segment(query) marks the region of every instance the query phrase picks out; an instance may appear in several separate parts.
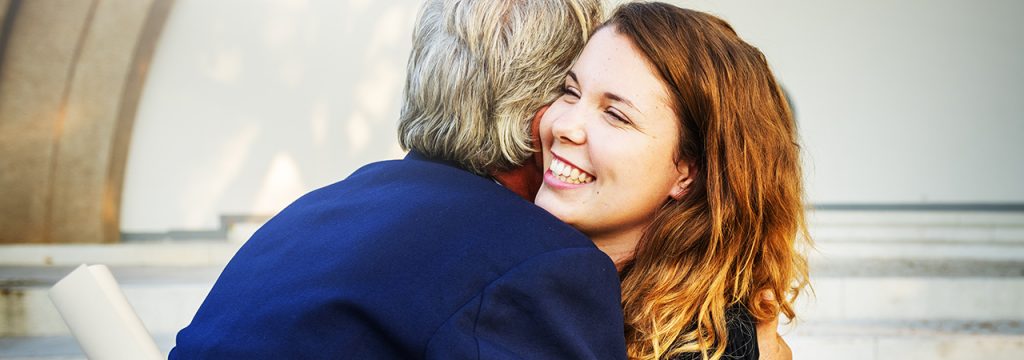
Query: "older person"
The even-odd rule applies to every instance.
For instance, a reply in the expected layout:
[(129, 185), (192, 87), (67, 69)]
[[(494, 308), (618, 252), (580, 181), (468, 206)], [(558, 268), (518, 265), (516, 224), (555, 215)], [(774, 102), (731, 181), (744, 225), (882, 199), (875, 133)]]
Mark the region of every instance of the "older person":
[(399, 130), (401, 144), (411, 151), (405, 159), (368, 164), (344, 180), (304, 195), (257, 231), (228, 264), (189, 326), (180, 331), (169, 358), (269, 358), (438, 359), (503, 358), (556, 359), (625, 358), (625, 347), (618, 275), (612, 261), (582, 234), (486, 176), (489, 172), (510, 169), (532, 155), (527, 123), (536, 109), (556, 98), (560, 81), (601, 15), (598, 1), (584, 0), (481, 1), (475, 0), (428, 0), (417, 21)]

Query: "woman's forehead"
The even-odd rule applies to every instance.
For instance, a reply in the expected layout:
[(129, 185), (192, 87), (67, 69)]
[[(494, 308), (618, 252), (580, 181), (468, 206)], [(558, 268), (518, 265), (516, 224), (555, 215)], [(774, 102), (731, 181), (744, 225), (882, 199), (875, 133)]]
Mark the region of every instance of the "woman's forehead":
[(609, 26), (602, 29), (595, 33), (587, 44), (572, 70), (577, 80), (585, 91), (611, 92), (627, 99), (640, 108), (648, 107), (653, 108), (665, 106), (671, 103), (668, 89), (646, 56), (638, 49), (630, 38), (617, 32), (614, 27)]

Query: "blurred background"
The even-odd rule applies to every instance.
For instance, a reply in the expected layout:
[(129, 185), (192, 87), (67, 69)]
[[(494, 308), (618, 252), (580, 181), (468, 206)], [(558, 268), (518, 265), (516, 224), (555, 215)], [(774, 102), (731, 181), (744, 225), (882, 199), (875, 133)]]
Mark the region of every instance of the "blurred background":
[[(46, 295), (46, 289), (80, 263), (109, 264), (137, 312), (166, 352), (173, 344), (173, 334), (188, 323), (227, 260), (264, 221), (302, 194), (340, 180), (365, 163), (404, 156), (396, 141), (396, 126), (412, 27), (420, 1), (365, 0), (0, 0), (0, 358), (75, 359), (83, 356)], [(798, 320), (781, 328), (797, 359), (1024, 359), (1024, 24), (1024, 2), (1015, 0), (713, 1), (669, 1), (715, 14), (730, 22), (744, 39), (761, 49), (792, 99), (801, 132), (812, 233), (818, 247), (811, 253), (813, 293), (802, 297)]]

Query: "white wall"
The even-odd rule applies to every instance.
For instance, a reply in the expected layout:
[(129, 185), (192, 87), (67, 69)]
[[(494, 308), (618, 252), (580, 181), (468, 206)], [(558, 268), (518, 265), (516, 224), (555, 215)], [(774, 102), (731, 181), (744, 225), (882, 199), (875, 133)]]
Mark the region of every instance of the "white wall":
[(794, 100), (807, 154), (805, 163), (810, 201), (817, 203), (917, 203), (970, 202), (979, 203), (1024, 202), (1024, 21), (1024, 0), (817, 1), (777, 0), (769, 1), (711, 0), (677, 2), (714, 13), (731, 22), (741, 36), (762, 50)]
[(403, 156), (395, 140), (397, 116), (417, 3), (408, 1), (318, 1), (176, 0), (154, 56), (136, 120), (126, 173), (121, 225), (124, 232), (152, 232), (216, 228), (221, 213), (273, 214), (306, 191), (338, 181), (366, 162)]
[[(177, 0), (158, 46), (135, 124), (123, 198), (122, 227), (126, 233), (216, 228), (218, 214), (272, 214), (303, 193), (341, 179), (366, 162), (402, 156), (394, 137), (411, 31), (419, 1), (310, 1)], [(744, 39), (761, 48), (794, 100), (807, 153), (806, 168), (810, 201), (817, 203), (859, 203), (1024, 202), (1024, 141), (1019, 140), (1024, 134), (1024, 40), (1024, 1), (794, 1), (707, 0), (673, 2), (711, 12), (730, 21)]]

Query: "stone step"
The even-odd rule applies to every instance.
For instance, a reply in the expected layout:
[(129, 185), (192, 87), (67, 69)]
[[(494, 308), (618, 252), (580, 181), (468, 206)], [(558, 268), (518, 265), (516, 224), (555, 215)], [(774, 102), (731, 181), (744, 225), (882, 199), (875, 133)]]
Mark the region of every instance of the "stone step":
[[(150, 333), (174, 333), (186, 326), (205, 298), (223, 267), (210, 266), (206, 267), (111, 267), (111, 271), (119, 283), (126, 297)], [(0, 336), (60, 336), (69, 334), (67, 327), (46, 293), (55, 282), (72, 271), (74, 267), (66, 266), (48, 267), (0, 267), (0, 310)]]
[[(190, 267), (224, 266), (240, 247), (241, 243), (222, 240), (198, 241), (143, 242), (106, 245), (0, 245), (0, 266), (76, 266), (83, 263), (113, 266)], [(990, 261), (1009, 260), (1024, 260), (1024, 242), (996, 241), (957, 241), (929, 239), (912, 239), (892, 237), (881, 239), (871, 238), (859, 239), (855, 238), (815, 237), (814, 248), (808, 251), (809, 258), (816, 261), (841, 261), (845, 259), (904, 259), (908, 260), (925, 259), (943, 259), (947, 260), (974, 259)]]
[[(948, 211), (883, 211), (817, 210), (808, 212), (808, 221), (816, 249), (809, 255), (831, 260), (848, 258), (1024, 260), (1024, 212)], [(199, 240), (139, 240), (110, 245), (83, 244), (79, 245), (0, 245), (0, 266), (66, 265), (70, 266), (85, 263), (113, 266), (223, 266), (251, 234), (261, 226), (265, 217), (244, 217), (231, 218), (225, 232), (227, 239)]]
[(929, 225), (895, 226), (868, 225), (813, 225), (808, 228), (815, 242), (828, 242), (832, 241), (847, 242), (857, 241), (871, 243), (918, 243), (922, 242), (945, 243), (1013, 244), (1018, 245), (1024, 244), (1024, 227), (972, 227)]
[(149, 241), (114, 244), (48, 244), (40, 245), (28, 244), (0, 245), (0, 266), (76, 266), (83, 263), (113, 266), (180, 266), (185, 267), (222, 266), (227, 263), (239, 248), (242, 243), (223, 240), (177, 241)]
[[(0, 337), (0, 359), (15, 360), (87, 360), (76, 340), (69, 335), (59, 336), (11, 337)], [(161, 334), (153, 337), (165, 358), (174, 344), (174, 334)]]
[(847, 226), (851, 225), (870, 226), (943, 226), (978, 227), (1019, 227), (1024, 226), (1024, 211), (945, 211), (911, 210), (811, 210), (807, 212), (807, 222), (813, 226)]
[(817, 239), (813, 249), (807, 252), (811, 260), (830, 262), (851, 259), (863, 260), (872, 259), (897, 260), (901, 259), (910, 261), (923, 260), (947, 260), (951, 261), (970, 260), (995, 261), (1017, 261), (1024, 260), (1024, 243), (1001, 244), (997, 243), (959, 243), (924, 241), (916, 242), (895, 240), (887, 242), (878, 242), (862, 240), (843, 240), (833, 239), (825, 240)]
[(1024, 212), (980, 212), (908, 211), (810, 211), (808, 215), (808, 223), (812, 236), (818, 243), (827, 242), (900, 243), (915, 243), (954, 244), (958, 243), (983, 244), (1007, 244), (1024, 245)]
[[(812, 263), (812, 291), (805, 292), (798, 301), (798, 314), (801, 319), (816, 321), (857, 320), (889, 320), (912, 321), (939, 319), (965, 321), (1024, 320), (1024, 267), (1024, 262), (917, 260), (876, 260), (852, 260)], [(222, 269), (218, 266), (192, 267), (156, 267), (112, 266), (111, 270), (146, 327), (153, 333), (173, 333), (188, 324)], [(0, 336), (50, 336), (67, 334), (67, 329), (47, 295), (49, 287), (72, 270), (74, 266), (0, 266)]]
[[(924, 359), (946, 360), (963, 359), (1017, 360), (1024, 352), (1024, 325), (1019, 322), (979, 322), (945, 321), (906, 322), (894, 321), (810, 321), (797, 324), (780, 325), (780, 332), (793, 350), (794, 359), (867, 360)], [(85, 359), (76, 341), (71, 336), (40, 336), (36, 337), (0, 337), (0, 359), (56, 360)], [(174, 334), (160, 334), (154, 337), (158, 345), (165, 354), (174, 346)]]
[(971, 321), (1024, 321), (1024, 277), (975, 277), (971, 276), (955, 277), (908, 277), (844, 276), (840, 277), (818, 276), (812, 278), (812, 291), (803, 294), (797, 301), (797, 313), (799, 318), (810, 321), (880, 320), (911, 321), (940, 320)]
[(1024, 324), (1018, 321), (810, 321), (792, 325), (782, 325), (779, 330), (793, 351), (793, 359), (868, 360), (925, 359), (936, 360), (973, 359), (1002, 360), (1021, 359), (1024, 354)]
[(838, 258), (810, 257), (810, 272), (812, 276), (822, 278), (894, 277), (953, 278), (969, 278), (988, 277), (1003, 278), (1024, 277), (1024, 261), (1018, 259), (1004, 260), (984, 260), (965, 258), (958, 259), (940, 258), (856, 258), (850, 257)]

